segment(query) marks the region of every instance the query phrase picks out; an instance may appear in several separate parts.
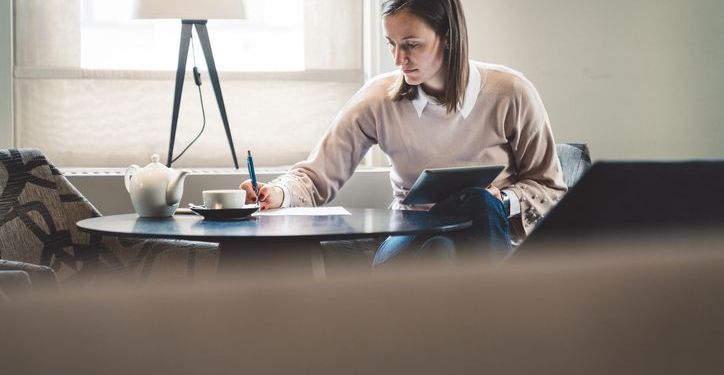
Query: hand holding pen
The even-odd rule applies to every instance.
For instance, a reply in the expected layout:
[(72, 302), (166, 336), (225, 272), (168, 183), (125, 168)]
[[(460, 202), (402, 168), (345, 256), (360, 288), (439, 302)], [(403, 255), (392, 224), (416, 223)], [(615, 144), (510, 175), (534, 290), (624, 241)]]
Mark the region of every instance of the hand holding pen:
[(280, 207), (284, 197), (283, 192), (280, 187), (257, 182), (255, 171), (253, 164), (253, 160), (250, 152), (248, 152), (247, 167), (248, 167), (250, 179), (245, 180), (240, 186), (240, 189), (245, 190), (247, 193), (246, 203), (249, 204), (255, 203), (260, 205), (261, 209), (268, 209)]

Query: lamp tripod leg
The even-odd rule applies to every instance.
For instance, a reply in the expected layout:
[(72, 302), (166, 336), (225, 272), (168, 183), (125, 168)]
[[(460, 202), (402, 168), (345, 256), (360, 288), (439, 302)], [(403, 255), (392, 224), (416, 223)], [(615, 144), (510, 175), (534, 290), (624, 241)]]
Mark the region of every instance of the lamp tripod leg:
[(184, 80), (190, 40), (191, 40), (192, 24), (183, 22), (182, 25), (180, 41), (178, 65), (176, 74), (174, 100), (173, 105), (172, 119), (169, 143), (168, 155), (166, 165), (167, 167), (171, 167), (173, 159), (173, 151), (175, 142), (175, 138), (178, 121), (180, 105), (183, 88)]
[(225, 130), (235, 168), (238, 169), (239, 167), (235, 150), (223, 98), (222, 92), (220, 86), (218, 74), (215, 64), (207, 30), (205, 23), (196, 23), (195, 25), (204, 54), (211, 81)]

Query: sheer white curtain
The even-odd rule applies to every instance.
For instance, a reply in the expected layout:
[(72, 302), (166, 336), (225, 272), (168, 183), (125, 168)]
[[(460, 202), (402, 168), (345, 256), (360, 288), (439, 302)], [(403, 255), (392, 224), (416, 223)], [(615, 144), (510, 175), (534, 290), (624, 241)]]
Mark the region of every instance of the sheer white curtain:
[[(153, 152), (165, 157), (168, 145), (174, 84), (174, 71), (89, 70), (81, 68), (81, 0), (16, 0), (15, 5), (15, 125), (19, 147), (39, 147), (58, 165), (66, 167), (98, 166), (121, 167), (133, 163), (145, 163)], [(254, 150), (258, 165), (285, 165), (304, 158), (330, 124), (336, 113), (361, 85), (363, 78), (362, 53), (362, 2), (358, 0), (304, 0), (304, 70), (295, 72), (221, 72), (221, 84), (238, 157), (242, 160), (246, 149)], [(232, 166), (230, 154), (208, 75), (204, 74), (202, 88), (207, 117), (207, 127), (203, 135), (174, 166)], [(189, 73), (184, 89), (176, 143), (176, 155), (197, 134), (202, 122), (198, 94)], [(209, 21), (211, 42), (214, 47), (213, 21)], [(197, 62), (204, 60), (197, 49)]]

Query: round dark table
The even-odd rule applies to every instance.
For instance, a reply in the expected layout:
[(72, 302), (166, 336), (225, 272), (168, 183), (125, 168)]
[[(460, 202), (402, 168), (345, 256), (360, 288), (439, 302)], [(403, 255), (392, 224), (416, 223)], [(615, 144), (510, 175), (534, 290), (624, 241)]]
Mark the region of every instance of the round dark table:
[(319, 241), (364, 238), (380, 236), (453, 231), (469, 228), (473, 223), (467, 218), (441, 216), (421, 211), (404, 211), (380, 209), (347, 209), (352, 215), (306, 216), (253, 216), (243, 220), (209, 221), (195, 215), (176, 215), (172, 217), (159, 219), (141, 218), (136, 214), (112, 215), (86, 219), (77, 222), (77, 227), (82, 231), (120, 237), (178, 239), (219, 243), (219, 270), (237, 272), (243, 264), (257, 269), (265, 263), (273, 263), (282, 259), (289, 260), (304, 254), (305, 263), (309, 265), (309, 250), (312, 250), (312, 270), (315, 276), (324, 276), (323, 262), (319, 248)]

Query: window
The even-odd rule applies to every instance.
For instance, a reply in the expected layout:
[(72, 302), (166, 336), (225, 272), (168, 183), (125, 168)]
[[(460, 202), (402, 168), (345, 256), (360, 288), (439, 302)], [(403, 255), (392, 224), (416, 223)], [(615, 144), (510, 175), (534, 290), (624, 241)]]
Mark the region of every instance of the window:
[[(297, 0), (245, 0), (247, 20), (210, 20), (208, 27), (217, 68), (222, 71), (304, 71), (304, 2)], [(88, 69), (167, 70), (175, 70), (177, 66), (180, 20), (131, 20), (132, 0), (81, 0), (81, 67)]]
[[(167, 152), (180, 30), (179, 21), (130, 20), (130, 0), (64, 0), (40, 1), (18, 0), (15, 4), (14, 113), (17, 147), (39, 147), (60, 167), (124, 167), (130, 164), (146, 164), (153, 152), (165, 156)], [(231, 21), (209, 20), (208, 27), (236, 151), (253, 150), (258, 166), (287, 165), (305, 158), (344, 104), (360, 87), (364, 79), (362, 59), (362, 22), (363, 2), (356, 0), (245, 0), (248, 19)], [(206, 107), (207, 123), (205, 133), (174, 166), (183, 167), (227, 167), (232, 165), (226, 138), (197, 40), (196, 62), (202, 71), (202, 93)], [(201, 125), (201, 110), (192, 79), (187, 78), (181, 103), (175, 155), (195, 136)]]

